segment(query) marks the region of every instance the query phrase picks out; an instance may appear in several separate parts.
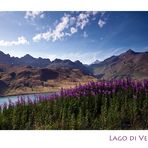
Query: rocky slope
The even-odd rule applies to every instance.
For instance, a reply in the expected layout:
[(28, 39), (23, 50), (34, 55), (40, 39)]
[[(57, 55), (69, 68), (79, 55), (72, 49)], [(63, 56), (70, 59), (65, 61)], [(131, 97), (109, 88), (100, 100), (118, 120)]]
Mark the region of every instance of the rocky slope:
[(98, 64), (94, 64), (90, 66), (91, 70), (92, 70), (94, 75), (95, 75), (99, 78), (104, 79), (121, 78), (126, 77), (130, 77), (136, 79), (144, 79), (148, 78), (148, 52), (134, 52), (133, 50), (129, 49), (127, 52), (123, 53), (118, 56), (113, 56), (103, 61)]
[(68, 88), (73, 87), (80, 84), (86, 83), (93, 80), (97, 80), (93, 77), (88, 75), (86, 75), (78, 69), (64, 68), (34, 68), (30, 66), (20, 66), (22, 67), (15, 66), (11, 66), (11, 68), (2, 68), (4, 69), (3, 72), (0, 72), (0, 95), (10, 95), (17, 94), (46, 92), (50, 92), (59, 91), (62, 87), (64, 88)]

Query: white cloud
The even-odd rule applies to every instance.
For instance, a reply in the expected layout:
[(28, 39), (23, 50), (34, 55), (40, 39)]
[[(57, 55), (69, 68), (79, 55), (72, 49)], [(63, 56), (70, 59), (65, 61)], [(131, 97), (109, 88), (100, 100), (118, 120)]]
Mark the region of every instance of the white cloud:
[(68, 28), (69, 16), (64, 16), (61, 18), (61, 22), (56, 26), (55, 31), (60, 32), (64, 30), (66, 28)]
[(69, 17), (70, 16), (64, 16), (61, 18), (61, 22), (55, 27), (55, 31), (54, 29), (51, 36), (53, 42), (54, 41), (55, 41), (62, 38), (64, 36), (64, 32), (63, 32), (67, 27), (68, 29)]
[(37, 42), (41, 40), (42, 38), (42, 34), (38, 34), (36, 35), (32, 38), (34, 42)]
[(71, 27), (70, 29), (70, 33), (68, 32), (65, 33), (65, 36), (71, 36), (78, 31), (77, 28)]
[(29, 43), (25, 37), (23, 36), (19, 37), (18, 37), (17, 41), (10, 41), (0, 40), (0, 46), (13, 46), (22, 45), (29, 44)]
[(46, 41), (50, 40), (50, 39), (52, 35), (51, 30), (46, 31), (48, 32), (41, 33), (36, 35), (32, 38), (34, 42), (37, 42), (41, 40), (46, 40)]
[(87, 12), (82, 12), (78, 15), (76, 23), (76, 27), (81, 27), (79, 28), (83, 30), (86, 25), (91, 21), (89, 20), (95, 20), (95, 16), (99, 13), (101, 12), (93, 11), (85, 11)]
[(70, 32), (71, 30), (71, 34), (73, 34), (77, 32), (77, 29), (73, 27), (71, 27)]
[(89, 21), (89, 15), (90, 17), (89, 13), (80, 13), (78, 17), (77, 18), (76, 27), (79, 27), (83, 30), (85, 26), (86, 26)]
[(33, 41), (37, 42), (38, 41), (43, 40), (41, 39), (48, 41), (48, 40), (52, 40), (53, 42), (60, 39), (65, 36), (64, 30), (68, 28), (69, 18), (69, 16), (63, 16), (61, 19), (60, 23), (58, 23), (53, 31), (52, 32), (50, 28), (47, 32), (46, 32), (38, 34), (33, 37)]
[[(67, 36), (71, 36), (75, 33), (78, 32), (79, 29), (83, 30), (86, 25), (88, 24), (91, 19), (93, 19), (98, 12), (92, 12), (94, 11), (88, 12), (89, 11), (85, 12), (80, 12), (77, 16), (73, 16), (68, 14), (63, 14), (65, 15), (61, 18), (59, 24), (56, 20), (56, 23), (54, 23), (55, 27), (52, 31), (51, 28), (45, 32), (44, 32), (37, 34), (33, 37), (33, 41), (36, 42), (42, 40), (50, 41), (48, 40), (50, 40), (54, 42), (55, 41), (60, 40)], [(87, 37), (87, 35), (88, 34), (84, 33), (84, 37)]]
[(79, 60), (83, 63), (86, 64), (90, 64), (95, 61), (98, 60), (99, 60), (99, 56), (102, 51), (94, 52), (85, 52), (85, 53), (81, 51), (79, 52), (74, 52), (73, 54), (73, 52), (65, 54), (55, 55), (51, 55), (50, 54), (49, 59), (53, 60), (57, 58), (60, 59), (69, 59), (73, 61)]
[(99, 18), (98, 24), (101, 29), (106, 23), (104, 20), (100, 19)]
[(100, 17), (98, 23), (98, 24), (100, 28), (103, 28), (107, 21), (108, 17), (106, 16), (107, 17), (103, 16), (107, 13), (106, 12), (102, 12), (100, 13)]
[(44, 18), (44, 15), (43, 11), (27, 11), (24, 18), (27, 19), (33, 20), (37, 17)]
[(124, 47), (120, 47), (118, 48), (114, 48), (106, 49), (107, 52), (102, 52), (100, 55), (100, 61), (104, 61), (103, 60), (108, 58), (114, 55), (117, 55), (121, 53), (125, 48)]

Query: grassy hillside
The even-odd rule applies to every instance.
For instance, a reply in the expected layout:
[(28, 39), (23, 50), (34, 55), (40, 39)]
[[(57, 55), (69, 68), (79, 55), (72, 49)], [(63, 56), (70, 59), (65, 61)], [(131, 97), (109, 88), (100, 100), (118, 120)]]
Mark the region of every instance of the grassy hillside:
[(34, 68), (30, 66), (26, 66), (22, 67), (13, 67), (5, 69), (3, 67), (3, 72), (0, 72), (0, 95), (14, 95), (32, 93), (51, 92), (55, 92), (59, 91), (62, 87), (66, 89), (67, 88), (75, 87), (76, 85), (89, 83), (87, 82), (92, 81), (96, 81), (96, 78), (93, 77), (85, 74), (81, 71), (79, 69), (63, 68)]

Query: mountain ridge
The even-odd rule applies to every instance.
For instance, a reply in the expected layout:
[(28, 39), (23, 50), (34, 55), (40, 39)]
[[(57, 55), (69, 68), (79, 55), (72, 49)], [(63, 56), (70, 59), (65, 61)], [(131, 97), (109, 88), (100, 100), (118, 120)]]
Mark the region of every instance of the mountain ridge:
[(39, 57), (40, 58), (35, 58), (29, 54), (24, 55), (24, 56), (19, 58), (17, 57), (12, 57), (8, 54), (6, 54), (1, 51), (0, 52), (0, 63), (5, 64), (7, 64), (13, 66), (31, 66), (37, 68), (46, 68), (44, 67), (51, 68), (55, 68), (66, 67), (75, 69), (79, 69), (86, 74), (91, 74), (91, 73), (87, 67), (86, 69), (86, 66), (78, 60), (77, 60), (74, 62), (68, 59), (60, 60), (62, 59), (56, 59), (52, 61), (51, 60), (47, 58), (43, 58)]
[(98, 78), (105, 79), (110, 79), (119, 78), (130, 77), (136, 79), (141, 79), (148, 78), (148, 52), (136, 52), (130, 49), (129, 50), (117, 56), (111, 56), (111, 57), (106, 59), (98, 64), (91, 65), (90, 67), (93, 72), (93, 74), (97, 76)]
[[(60, 59), (56, 59), (52, 61), (50, 59), (44, 58), (38, 57), (40, 58), (35, 58), (31, 55), (27, 54), (20, 58), (16, 57), (12, 57), (8, 54), (6, 54), (1, 51), (0, 52), (0, 64), (6, 64), (10, 66), (31, 66), (35, 68), (47, 68), (51, 69), (66, 68), (77, 69), (81, 70), (84, 74), (88, 75), (92, 75), (100, 79), (109, 79), (118, 78), (129, 77), (139, 79), (148, 77), (148, 72), (147, 74), (148, 68), (147, 69), (148, 65), (147, 66), (148, 60), (148, 53), (147, 51), (143, 52), (136, 52), (131, 49), (128, 50), (118, 55), (114, 55), (108, 58), (103, 61), (97, 61), (89, 65), (84, 64), (78, 60), (74, 62), (68, 59), (63, 59), (65, 60)], [(3, 71), (4, 67), (5, 66), (1, 67), (0, 66), (0, 71)]]

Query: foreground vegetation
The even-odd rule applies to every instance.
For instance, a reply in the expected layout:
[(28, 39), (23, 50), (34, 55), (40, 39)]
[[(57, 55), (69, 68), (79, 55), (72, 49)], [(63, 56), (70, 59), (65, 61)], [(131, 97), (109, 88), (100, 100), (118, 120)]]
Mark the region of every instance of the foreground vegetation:
[(93, 129), (111, 129), (115, 130), (120, 129), (148, 129), (148, 80), (140, 81), (135, 81), (127, 79), (125, 80), (117, 80), (98, 82), (91, 82), (85, 85), (81, 85), (71, 89), (64, 90), (62, 89), (60, 93), (52, 96), (40, 96), (33, 101), (29, 97), (26, 103), (23, 98), (19, 99), (16, 103), (9, 102), (9, 104), (5, 104), (0, 107), (0, 129), (57, 129), (82, 129), (86, 130)]

